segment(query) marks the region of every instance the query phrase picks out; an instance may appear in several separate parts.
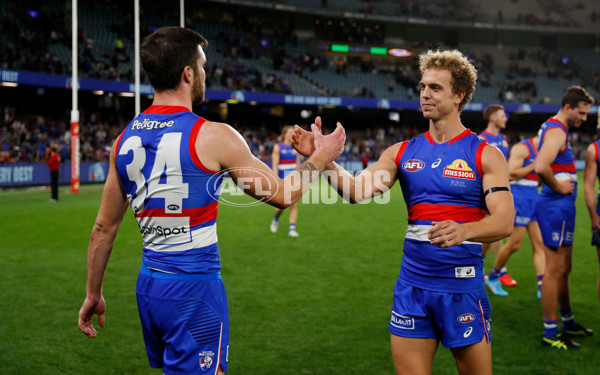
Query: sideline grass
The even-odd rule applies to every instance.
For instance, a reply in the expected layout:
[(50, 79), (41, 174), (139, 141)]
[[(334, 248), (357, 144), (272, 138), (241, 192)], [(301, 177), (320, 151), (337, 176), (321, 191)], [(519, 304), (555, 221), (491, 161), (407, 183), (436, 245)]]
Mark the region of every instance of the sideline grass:
[[(264, 204), (243, 208), (220, 204), (218, 227), (224, 278), (228, 293), (231, 323), (230, 374), (393, 374), (387, 329), (393, 288), (399, 269), (406, 213), (400, 190), (395, 187), (389, 204), (348, 205), (338, 201), (333, 205), (301, 203), (299, 207), (298, 238), (289, 238), (286, 233), (287, 213), (282, 216), (279, 233), (271, 234), (268, 227), (274, 209)], [(101, 185), (82, 186), (80, 195), (65, 194), (62, 187), (60, 203), (48, 203), (49, 192), (37, 190), (0, 191), (0, 251), (3, 259), (0, 263), (0, 374), (161, 374), (148, 367), (135, 304), (135, 281), (141, 260), (140, 253), (141, 240), (132, 214), (128, 212), (117, 238), (105, 280), (104, 294), (107, 301), (107, 322), (96, 339), (88, 339), (76, 328), (77, 312), (84, 298), (87, 244), (100, 199)], [(507, 266), (520, 285), (509, 289), (510, 297), (489, 296), (492, 302), (493, 362), (495, 374), (597, 374), (600, 363), (600, 315), (595, 289), (598, 267), (595, 251), (589, 244), (589, 221), (580, 190), (571, 290), (576, 318), (597, 331), (597, 336), (580, 340), (583, 348), (578, 352), (560, 353), (541, 346), (539, 341), (542, 330), (540, 302), (535, 297), (535, 278), (528, 239)], [(440, 347), (435, 357), (434, 374), (456, 374), (454, 360), (447, 349)], [(249, 198), (234, 196), (233, 200), (250, 202)], [(493, 260), (491, 256), (485, 263), (488, 270)]]

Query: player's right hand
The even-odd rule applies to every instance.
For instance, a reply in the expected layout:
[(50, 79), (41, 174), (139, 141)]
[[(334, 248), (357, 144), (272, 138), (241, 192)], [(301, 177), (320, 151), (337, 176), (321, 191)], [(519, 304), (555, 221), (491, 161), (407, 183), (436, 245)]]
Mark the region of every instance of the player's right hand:
[(103, 328), (105, 324), (105, 315), (106, 305), (103, 296), (98, 299), (87, 296), (79, 312), (78, 326), (83, 333), (90, 338), (96, 338), (97, 332), (93, 326), (93, 315), (98, 315), (98, 324)]
[(575, 185), (573, 181), (571, 180), (562, 180), (564, 181), (560, 181), (560, 189), (561, 189), (560, 193), (567, 195), (573, 193), (575, 189)]

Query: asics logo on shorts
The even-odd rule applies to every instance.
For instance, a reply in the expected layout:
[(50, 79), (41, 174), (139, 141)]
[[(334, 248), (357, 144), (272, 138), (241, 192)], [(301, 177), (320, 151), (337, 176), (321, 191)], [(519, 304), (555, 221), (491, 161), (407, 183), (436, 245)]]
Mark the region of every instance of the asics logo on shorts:
[(473, 327), (469, 327), (465, 332), (463, 335), (464, 338), (468, 338), (471, 334), (473, 330)]

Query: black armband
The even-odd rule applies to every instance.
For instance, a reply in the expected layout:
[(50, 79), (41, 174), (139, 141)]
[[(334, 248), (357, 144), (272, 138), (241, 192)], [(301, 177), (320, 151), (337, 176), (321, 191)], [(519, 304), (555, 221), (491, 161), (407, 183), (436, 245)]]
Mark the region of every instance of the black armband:
[(484, 197), (491, 193), (493, 193), (499, 191), (509, 191), (511, 190), (507, 187), (494, 187), (487, 189), (484, 193)]

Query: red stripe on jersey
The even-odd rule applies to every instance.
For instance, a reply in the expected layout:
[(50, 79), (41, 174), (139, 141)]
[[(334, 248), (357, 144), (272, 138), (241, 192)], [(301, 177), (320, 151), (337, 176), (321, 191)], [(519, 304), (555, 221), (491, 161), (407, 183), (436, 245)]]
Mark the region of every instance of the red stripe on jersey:
[(476, 153), (476, 167), (481, 178), (483, 178), (482, 156), (482, 155), (484, 147), (487, 145), (487, 142), (482, 142), (478, 147)]
[(449, 141), (448, 144), (451, 144), (465, 137), (470, 134), (472, 134), (472, 131), (468, 129), (465, 129), (463, 132)]
[(399, 162), (400, 164), (400, 160), (408, 144), (408, 141), (403, 141), (396, 156), (395, 162), (399, 167), (400, 169)]
[(593, 143), (595, 154), (594, 160), (598, 161), (599, 151), (598, 146), (596, 142)]
[(114, 166), (116, 169), (116, 157), (118, 154), (119, 148), (122, 138), (123, 135), (125, 131), (125, 128), (121, 133), (117, 139), (115, 143), (115, 149)]
[(430, 134), (429, 129), (424, 135), (428, 141), (432, 144), (434, 144), (435, 143), (433, 139)]
[(408, 220), (433, 220), (437, 221), (442, 220), (452, 220), (458, 222), (469, 222), (478, 221), (484, 218), (487, 213), (485, 209), (476, 207), (470, 207), (453, 205), (431, 204), (416, 204), (408, 207)]
[(531, 151), (532, 149), (536, 157), (537, 157), (538, 150), (536, 148), (534, 144), (533, 139), (529, 139), (528, 142), (531, 148), (529, 150), (529, 154), (527, 158), (530, 158), (531, 156)]
[(551, 117), (551, 118), (546, 121), (549, 122), (554, 122), (560, 124), (564, 131), (567, 132), (568, 132), (568, 127), (563, 123), (555, 117)]
[(279, 164), (295, 164), (296, 162), (295, 158), (294, 160), (280, 160)]
[(200, 160), (197, 154), (196, 147), (195, 145), (200, 129), (207, 120), (203, 118), (199, 118), (195, 123), (190, 134), (189, 143), (189, 153), (193, 163), (201, 170), (207, 173), (215, 174), (221, 171), (215, 171), (211, 170), (204, 165)]
[(574, 164), (570, 164), (552, 164), (551, 167), (554, 173), (563, 172), (576, 173), (576, 169)]
[[(564, 147), (558, 153), (562, 153), (566, 151), (569, 143), (568, 130), (567, 126), (565, 125), (560, 121), (553, 117), (549, 119), (548, 118), (547, 122), (552, 122), (557, 123), (562, 127), (560, 128), (556, 128), (563, 130), (567, 138)], [(539, 142), (540, 142), (540, 145), (543, 144), (543, 140), (547, 132), (544, 132), (543, 136), (542, 137)]]
[(156, 105), (152, 105), (146, 109), (143, 113), (146, 114), (173, 114), (183, 112), (190, 112), (190, 109), (187, 108), (182, 106), (157, 105)]
[(194, 226), (203, 223), (208, 222), (217, 218), (218, 210), (218, 201), (214, 201), (206, 206), (194, 208), (182, 209), (182, 213), (176, 214), (166, 213), (164, 209), (143, 209), (141, 213), (134, 215), (137, 217), (148, 217), (152, 216), (161, 217), (191, 217), (190, 226)]

